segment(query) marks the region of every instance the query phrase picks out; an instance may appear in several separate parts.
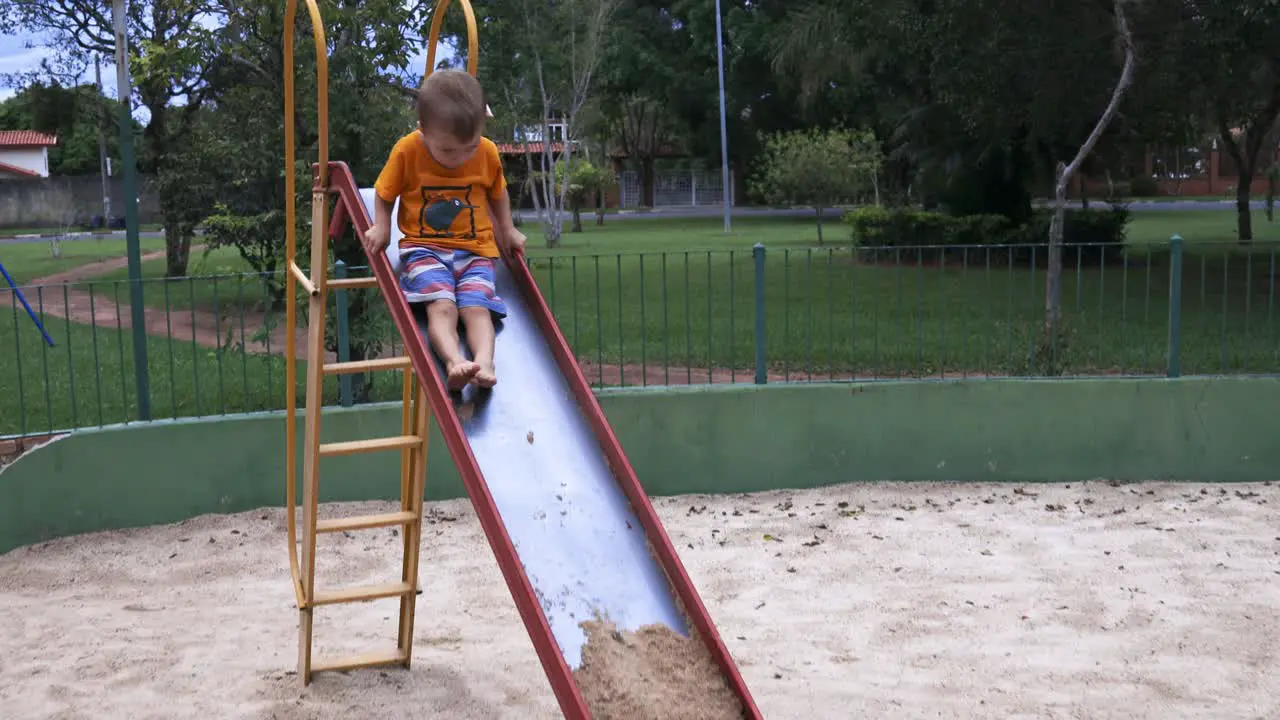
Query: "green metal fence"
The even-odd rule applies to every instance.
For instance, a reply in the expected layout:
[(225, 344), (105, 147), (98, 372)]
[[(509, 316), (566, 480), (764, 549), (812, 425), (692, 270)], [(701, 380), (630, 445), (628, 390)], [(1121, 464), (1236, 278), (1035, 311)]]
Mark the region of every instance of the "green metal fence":
[[(1182, 374), (1273, 374), (1280, 365), (1276, 317), (1276, 250), (1267, 246), (1184, 244), (1177, 239), (1157, 247), (1071, 246), (1064, 248), (1060, 323), (1053, 333), (1044, 328), (1047, 247), (1030, 245), (862, 248), (748, 248), (720, 251), (576, 255), (537, 254), (528, 263), (589, 381), (594, 387), (978, 377), (1175, 376)], [(193, 417), (279, 409), (285, 404), (282, 273), (227, 275), (144, 281), (147, 363), (153, 418)], [(49, 347), (12, 292), (0, 301), (0, 435), (38, 435), (65, 429), (136, 421), (137, 405), (128, 280), (21, 288), (56, 343)], [(354, 359), (400, 354), (400, 343), (376, 289), (335, 292), (328, 317), (328, 358)], [(347, 404), (399, 398), (398, 373), (328, 379), (325, 402)], [(360, 276), (366, 269), (338, 267), (334, 272)]]

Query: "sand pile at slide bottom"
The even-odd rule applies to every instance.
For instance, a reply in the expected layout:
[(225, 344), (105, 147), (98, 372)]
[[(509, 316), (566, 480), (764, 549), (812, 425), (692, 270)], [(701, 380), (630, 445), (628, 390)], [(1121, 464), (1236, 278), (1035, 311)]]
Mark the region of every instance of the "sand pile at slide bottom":
[(595, 720), (742, 720), (744, 713), (741, 704), (702, 643), (681, 635), (664, 625), (647, 625), (634, 632), (620, 632), (609, 621), (589, 621), (581, 624), (587, 635), (581, 666), (575, 673), (576, 682)]

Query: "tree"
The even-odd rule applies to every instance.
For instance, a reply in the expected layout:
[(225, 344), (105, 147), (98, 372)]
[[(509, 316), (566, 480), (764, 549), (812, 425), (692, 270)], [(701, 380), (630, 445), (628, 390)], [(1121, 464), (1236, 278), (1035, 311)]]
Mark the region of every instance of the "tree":
[(654, 202), (655, 160), (662, 152), (675, 150), (680, 132), (674, 115), (664, 103), (638, 93), (632, 93), (608, 103), (605, 111), (607, 132), (625, 158), (635, 163), (640, 174), (642, 192), (641, 205), (652, 207)]
[(1145, 10), (1150, 18), (1138, 21), (1149, 26), (1138, 40), (1172, 70), (1179, 92), (1167, 101), (1194, 108), (1237, 169), (1236, 190), (1237, 232), (1240, 243), (1250, 242), (1253, 236), (1250, 200), (1254, 177), (1273, 160), (1277, 141), (1277, 124), (1280, 120), (1280, 54), (1276, 50), (1275, 38), (1280, 34), (1280, 4), (1272, 0), (1186, 0), (1174, 3), (1149, 3)]
[[(556, 166), (556, 193), (564, 192), (572, 217), (571, 232), (578, 233), (582, 232), (581, 211), (588, 201), (598, 198), (600, 194), (606, 192), (616, 184), (616, 179), (613, 173), (606, 168), (594, 165), (585, 158), (575, 158), (570, 165), (560, 164)], [(603, 225), (603, 207), (597, 202), (597, 225)], [(568, 172), (567, 187), (561, 188), (565, 185), (566, 167), (571, 168)]]
[(881, 164), (880, 150), (875, 136), (868, 131), (832, 130), (815, 130), (776, 134), (764, 141), (765, 150), (760, 162), (760, 172), (754, 183), (755, 191), (767, 201), (812, 205), (816, 212), (819, 245), (823, 242), (822, 226), (824, 210), (839, 203), (861, 200), (875, 191)]
[[(316, 103), (316, 58), (308, 14), (299, 12), (295, 37), (295, 69), (283, 67), (284, 4), (273, 0), (219, 0), (226, 3), (227, 24), (218, 31), (219, 52), (210, 71), (210, 129), (214, 137), (210, 155), (221, 158), (219, 210), (209, 221), (212, 242), (234, 244), (246, 259), (272, 271), (284, 267), (285, 197), (284, 172), (294, 172), (297, 181), (299, 265), (309, 267), (311, 165), (315, 162), (319, 139)], [(423, 68), (409, 66), (416, 49), (412, 39), (424, 28), (421, 6), (408, 6), (400, 0), (342, 0), (324, 9), (328, 62), (329, 158), (347, 163), (360, 187), (372, 186), (395, 142), (416, 125), (414, 102), (404, 93), (404, 76), (422, 77)], [(354, 291), (347, 294), (351, 360), (378, 357), (395, 335), (377, 291)], [(284, 169), (284, 107), (283, 76), (295, 71), (297, 165)], [(353, 269), (367, 265), (366, 254), (352, 231), (331, 241), (329, 264), (340, 260)], [(353, 396), (358, 403), (370, 399), (376, 374), (353, 374)], [(336, 316), (327, 314), (326, 350), (336, 351)], [(270, 275), (283, 286), (278, 274)]]
[[(957, 214), (1000, 213), (1019, 223), (1030, 217), (1033, 186), (1056, 179), (1056, 158), (1072, 154), (1097, 121), (1094, 109), (1105, 106), (1114, 79), (1108, 63), (1098, 61), (1114, 52), (1114, 36), (1109, 2), (1027, 3), (1016, 0), (940, 3), (929, 0), (800, 0), (791, 3), (773, 38), (776, 69), (796, 82), (815, 106), (838, 92), (855, 118), (850, 123), (874, 128), (885, 143), (887, 174), (896, 195), (908, 184), (929, 205), (941, 202)], [(1136, 105), (1127, 109), (1098, 141), (1100, 147), (1116, 142), (1147, 119), (1147, 109)]]
[[(154, 175), (183, 150), (196, 110), (207, 95), (206, 75), (213, 47), (211, 43), (212, 35), (202, 22), (216, 18), (215, 9), (207, 0), (131, 0), (127, 5), (127, 31), (131, 75), (138, 101), (149, 115), (139, 156), (139, 170)], [(0, 30), (11, 33), (20, 30), (50, 37), (50, 46), (61, 58), (62, 64), (87, 61), (92, 55), (110, 56), (116, 51), (110, 6), (96, 0), (61, 0), (51, 3), (35, 0), (0, 0)], [(177, 184), (161, 182), (159, 186), (159, 207), (165, 223), (166, 273), (170, 278), (186, 273), (193, 227), (186, 219), (199, 209), (193, 207), (194, 197)], [(187, 104), (174, 104), (180, 98)]]
[[(54, 175), (78, 175), (100, 173), (99, 132), (104, 131), (107, 157), (119, 158), (117, 123), (118, 103), (101, 95), (93, 85), (64, 86), (56, 79), (49, 81), (41, 79), (30, 83), (12, 97), (0, 103), (0, 130), (36, 130), (58, 136), (58, 145), (50, 150), (50, 172)], [(135, 122), (135, 134), (140, 135), (141, 126)]]
[[(560, 246), (568, 184), (557, 186), (553, 179), (558, 164), (570, 164), (578, 137), (578, 122), (596, 87), (609, 23), (621, 0), (562, 0), (551, 4), (540, 0), (486, 0), (473, 4), (485, 30), (486, 48), (480, 55), (480, 77), (491, 95), (496, 96), (517, 132), (516, 141), (524, 145), (527, 175), (534, 180), (533, 200), (540, 219), (548, 247)], [(540, 145), (538, 153), (528, 152), (533, 142)], [(558, 135), (552, 132), (553, 123), (560, 129)], [(534, 154), (539, 156), (538, 166), (534, 165)]]
[(1055, 188), (1054, 212), (1050, 223), (1048, 269), (1046, 276), (1046, 307), (1045, 330), (1048, 338), (1055, 338), (1060, 324), (1060, 305), (1063, 237), (1065, 221), (1066, 195), (1071, 179), (1088, 156), (1118, 111), (1121, 102), (1134, 77), (1137, 54), (1125, 7), (1127, 0), (1114, 0), (1113, 10), (1117, 37), (1123, 53), (1123, 66), (1108, 103), (1094, 127), (1069, 164), (1059, 163)]

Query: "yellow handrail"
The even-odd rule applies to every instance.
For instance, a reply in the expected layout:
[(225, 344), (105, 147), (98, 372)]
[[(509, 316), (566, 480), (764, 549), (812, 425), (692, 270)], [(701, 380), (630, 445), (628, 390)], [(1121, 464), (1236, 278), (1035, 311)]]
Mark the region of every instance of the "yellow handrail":
[[(286, 469), (287, 530), (291, 573), (299, 608), (305, 603), (296, 544), (297, 540), (296, 517), (296, 379), (297, 371), (296, 348), (296, 301), (297, 280), (292, 273), (286, 273)], [(297, 0), (287, 0), (284, 30), (285, 157), (286, 213), (286, 256), (289, 263), (296, 263), (296, 201), (296, 171), (294, 74), (294, 44)], [(305, 0), (311, 21), (316, 53), (318, 96), (318, 166), (320, 187), (326, 186), (328, 174), (328, 89), (327, 50), (322, 17), (315, 0)], [(321, 358), (307, 358), (311, 362), (321, 362)]]
[[(434, 71), (436, 51), (444, 14), (450, 4), (450, 0), (441, 0), (434, 11), (428, 38), (428, 43), (426, 64), (423, 81)], [(466, 18), (468, 38), (468, 62), (467, 71), (474, 77), (478, 77), (478, 31), (473, 8), (468, 0), (459, 0)]]

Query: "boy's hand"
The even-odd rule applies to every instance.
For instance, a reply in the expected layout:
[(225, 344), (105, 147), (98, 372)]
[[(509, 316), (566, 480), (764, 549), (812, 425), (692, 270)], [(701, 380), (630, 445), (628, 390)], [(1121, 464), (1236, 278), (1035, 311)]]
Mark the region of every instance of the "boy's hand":
[(520, 230), (512, 225), (507, 227), (503, 235), (507, 249), (516, 254), (524, 255), (526, 242), (527, 238)]
[(364, 236), (364, 242), (366, 247), (370, 254), (375, 254), (385, 251), (389, 244), (389, 227), (376, 224), (371, 226)]

